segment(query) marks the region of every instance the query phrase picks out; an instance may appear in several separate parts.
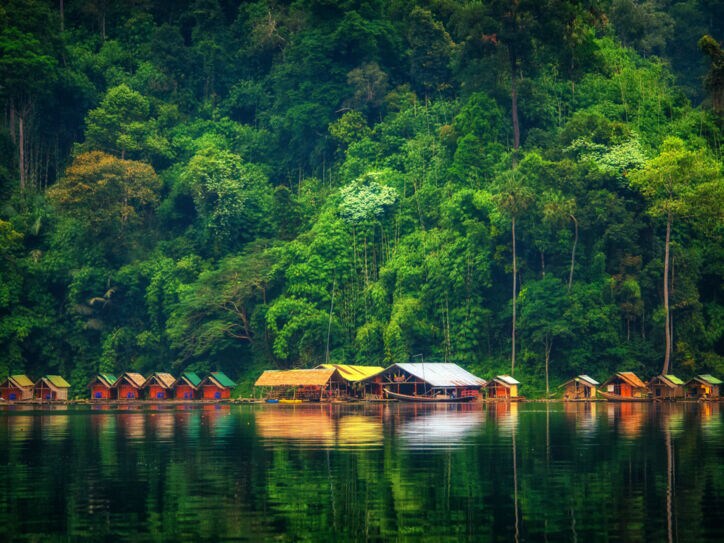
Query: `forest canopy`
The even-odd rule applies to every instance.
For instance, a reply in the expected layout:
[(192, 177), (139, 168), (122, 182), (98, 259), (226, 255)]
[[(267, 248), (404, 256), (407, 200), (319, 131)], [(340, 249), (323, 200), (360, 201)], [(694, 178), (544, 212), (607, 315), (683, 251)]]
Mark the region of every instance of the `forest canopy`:
[(79, 396), (95, 372), (221, 370), (247, 384), (262, 368), (309, 367), (326, 361), (380, 365), (417, 359), (456, 362), (484, 377), (514, 372), (528, 395), (542, 394), (575, 373), (602, 377), (622, 369), (649, 377), (660, 373), (724, 375), (724, 187), (721, 156), (724, 93), (723, 4), (707, 0), (419, 0), (144, 0), (0, 0), (0, 365), (0, 373), (63, 374)]

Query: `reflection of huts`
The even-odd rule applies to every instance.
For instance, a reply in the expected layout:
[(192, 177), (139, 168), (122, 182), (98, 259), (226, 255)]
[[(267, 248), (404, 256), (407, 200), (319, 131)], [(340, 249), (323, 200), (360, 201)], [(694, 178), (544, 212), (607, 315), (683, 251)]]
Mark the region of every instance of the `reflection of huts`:
[(153, 400), (161, 400), (170, 398), (172, 395), (172, 390), (176, 379), (171, 374), (167, 373), (156, 372), (145, 381), (143, 388), (147, 390), (147, 398)]
[(33, 398), (33, 383), (30, 378), (23, 374), (19, 374), (10, 376), (0, 383), (0, 398), (9, 401), (13, 401), (31, 399)]
[(91, 399), (111, 399), (117, 391), (113, 387), (117, 380), (117, 379), (114, 375), (105, 373), (96, 375), (92, 381), (88, 385), (91, 391)]
[(589, 376), (582, 374), (562, 384), (559, 388), (564, 386), (564, 399), (571, 400), (592, 399), (596, 397), (596, 387), (600, 384)]
[(521, 383), (509, 375), (498, 375), (486, 384), (485, 391), (488, 398), (493, 399), (513, 399), (518, 397), (518, 387)]
[(719, 388), (722, 383), (722, 381), (708, 374), (702, 374), (691, 379), (685, 384), (687, 398), (706, 399), (719, 398), (720, 392)]
[(358, 397), (363, 397), (365, 394), (365, 380), (372, 376), (378, 374), (385, 369), (379, 366), (369, 366), (338, 364), (321, 364), (315, 369), (336, 369), (343, 380), (347, 382), (347, 387), (343, 395)]
[(116, 382), (113, 387), (116, 399), (139, 399), (141, 395), (141, 391), (146, 380), (142, 374), (130, 372), (125, 372)]
[(644, 399), (648, 397), (648, 390), (640, 378), (632, 372), (617, 372), (602, 384), (606, 391), (600, 391), (601, 395), (609, 399)]
[(231, 391), (236, 385), (233, 381), (222, 372), (218, 371), (209, 374), (206, 378), (202, 380), (199, 386), (201, 393), (201, 397), (204, 399), (229, 399)]
[(470, 396), (479, 397), (481, 388), (486, 385), (486, 380), (476, 376), (454, 363), (421, 363), (397, 363), (390, 366), (378, 374), (370, 377), (366, 380), (369, 392), (373, 396), (382, 397), (384, 390), (388, 390), (393, 393), (414, 396), (454, 395), (458, 397)]
[(320, 401), (337, 397), (346, 393), (347, 385), (336, 368), (321, 368), (317, 369), (265, 370), (255, 383), (256, 387), (264, 388), (267, 398), (287, 398)]
[(667, 399), (684, 398), (684, 382), (677, 377), (671, 374), (659, 375), (651, 379), (647, 385), (652, 397), (655, 399)]
[(68, 399), (68, 393), (70, 385), (63, 377), (56, 375), (46, 375), (37, 381), (34, 386), (34, 397), (43, 400), (52, 401)]
[(191, 372), (189, 371), (182, 374), (176, 382), (174, 386), (174, 397), (177, 399), (195, 399), (198, 395), (198, 388), (202, 380), (195, 372)]

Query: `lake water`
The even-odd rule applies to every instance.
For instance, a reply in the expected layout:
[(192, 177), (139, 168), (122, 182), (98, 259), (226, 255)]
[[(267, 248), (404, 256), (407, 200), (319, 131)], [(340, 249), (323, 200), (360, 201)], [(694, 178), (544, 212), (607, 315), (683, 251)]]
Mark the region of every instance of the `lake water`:
[(721, 404), (527, 404), (417, 406), (400, 404), (286, 406), (276, 405), (235, 405), (116, 407), (65, 407), (46, 410), (29, 407), (0, 407), (0, 540), (11, 541), (461, 541), (635, 541), (724, 542), (724, 417)]

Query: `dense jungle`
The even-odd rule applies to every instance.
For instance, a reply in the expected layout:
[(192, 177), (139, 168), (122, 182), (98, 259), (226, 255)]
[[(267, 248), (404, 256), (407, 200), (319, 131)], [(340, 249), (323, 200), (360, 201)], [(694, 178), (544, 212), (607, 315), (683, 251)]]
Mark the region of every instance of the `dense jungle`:
[(246, 393), (262, 368), (310, 367), (325, 362), (383, 365), (414, 360), (455, 362), (486, 378), (499, 373), (514, 374), (528, 397), (553, 394), (561, 380), (583, 372), (600, 379), (620, 369), (646, 377), (669, 372), (684, 378), (706, 371), (724, 377), (724, 189), (721, 154), (724, 102), (724, 53), (721, 48), (724, 3), (718, 0), (0, 0), (0, 373), (63, 374), (79, 396), (95, 372), (221, 370), (240, 383), (238, 393)]

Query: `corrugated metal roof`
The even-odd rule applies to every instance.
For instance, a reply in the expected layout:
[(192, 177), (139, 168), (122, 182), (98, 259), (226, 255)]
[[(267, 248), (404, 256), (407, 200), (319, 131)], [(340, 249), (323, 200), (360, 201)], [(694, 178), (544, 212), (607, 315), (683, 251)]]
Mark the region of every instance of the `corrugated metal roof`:
[(411, 374), (435, 387), (451, 387), (466, 386), (481, 387), (487, 384), (485, 380), (476, 376), (454, 363), (424, 363), (398, 363), (393, 365)]
[(171, 374), (167, 373), (160, 372), (156, 372), (148, 378), (144, 384), (146, 386), (154, 379), (158, 384), (164, 388), (171, 389), (176, 380)]
[(350, 382), (358, 382), (384, 371), (384, 367), (340, 364), (322, 364), (317, 367), (317, 369), (337, 369), (341, 377)]
[(202, 380), (195, 372), (189, 372), (185, 372), (181, 375), (181, 379), (183, 379), (190, 385), (195, 388), (198, 387)]
[(10, 380), (18, 387), (32, 387), (33, 383), (27, 375), (23, 374), (14, 375), (10, 376)]
[(130, 383), (139, 388), (143, 387), (145, 383), (146, 379), (142, 374), (138, 373), (129, 372), (125, 372), (121, 377), (121, 379), (126, 378)]
[(661, 377), (663, 377), (674, 385), (682, 385), (684, 384), (683, 380), (672, 374), (668, 374)]
[(704, 374), (696, 376), (700, 379), (712, 385), (718, 385), (722, 384), (722, 381), (715, 377), (709, 374)]
[(268, 387), (283, 386), (325, 386), (337, 370), (330, 368), (324, 368), (322, 369), (307, 369), (285, 370), (265, 370), (255, 383), (255, 386), (264, 386)]
[(216, 372), (211, 372), (210, 376), (218, 382), (222, 387), (226, 387), (231, 388), (235, 387), (237, 385), (231, 379), (222, 372), (218, 371)]
[(518, 385), (521, 383), (509, 375), (499, 375), (494, 378), (508, 385)]
[(104, 373), (98, 375), (102, 379), (100, 380), (105, 380), (106, 383), (109, 387), (114, 385), (117, 380), (117, 378), (115, 375)]
[(580, 374), (577, 378), (578, 379), (593, 386), (598, 386), (599, 384), (598, 382), (589, 376), (584, 374)]
[(45, 378), (53, 385), (58, 388), (70, 388), (70, 384), (61, 376), (57, 375), (46, 375)]

